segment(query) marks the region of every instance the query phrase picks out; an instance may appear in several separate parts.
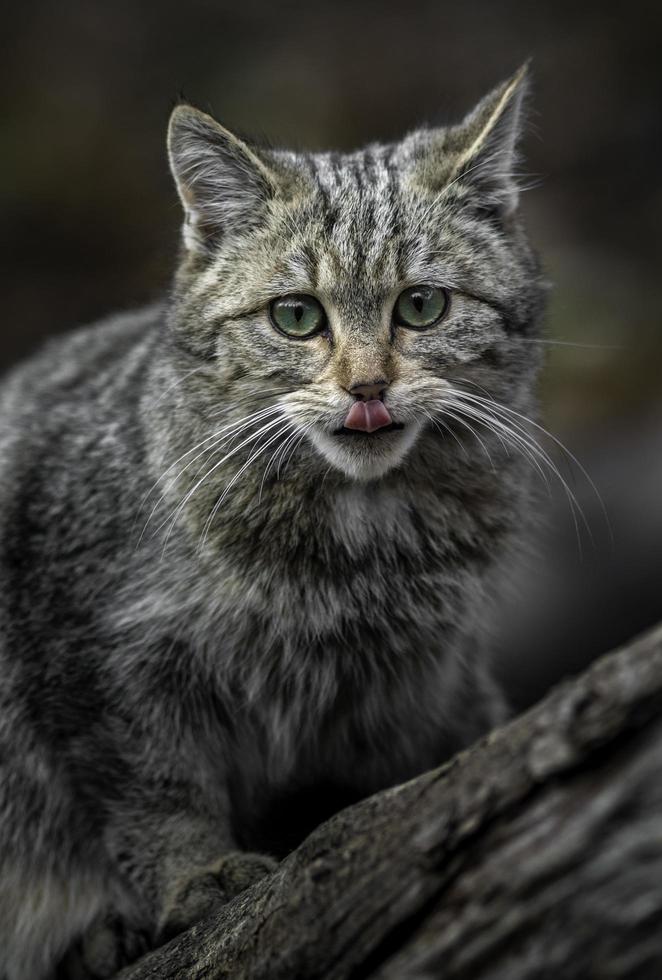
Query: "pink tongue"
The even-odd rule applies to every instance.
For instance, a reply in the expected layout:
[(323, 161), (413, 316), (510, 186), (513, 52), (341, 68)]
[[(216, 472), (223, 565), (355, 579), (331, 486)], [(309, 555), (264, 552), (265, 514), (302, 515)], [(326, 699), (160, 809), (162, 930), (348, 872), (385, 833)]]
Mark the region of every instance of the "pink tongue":
[(383, 402), (379, 399), (371, 399), (367, 401), (356, 401), (350, 409), (344, 422), (345, 428), (363, 431), (370, 433), (392, 423), (391, 417)]

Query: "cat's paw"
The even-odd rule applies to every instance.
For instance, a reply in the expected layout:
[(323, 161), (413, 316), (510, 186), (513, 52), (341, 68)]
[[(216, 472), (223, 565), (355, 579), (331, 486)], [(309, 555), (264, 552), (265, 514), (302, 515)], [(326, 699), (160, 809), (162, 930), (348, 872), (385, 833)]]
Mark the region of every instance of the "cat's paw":
[(158, 931), (159, 943), (165, 942), (226, 903), (259, 880), (275, 870), (277, 862), (269, 856), (251, 852), (232, 851), (224, 855), (202, 872), (197, 871), (179, 881), (166, 906)]
[(235, 851), (227, 854), (217, 862), (213, 872), (222, 892), (226, 897), (226, 901), (232, 898), (275, 870), (279, 863), (269, 856), (260, 853)]
[(94, 921), (78, 941), (70, 948), (57, 968), (56, 980), (105, 980), (114, 976), (121, 968), (134, 962), (153, 947), (146, 933), (138, 928), (134, 928), (115, 916), (110, 914)]

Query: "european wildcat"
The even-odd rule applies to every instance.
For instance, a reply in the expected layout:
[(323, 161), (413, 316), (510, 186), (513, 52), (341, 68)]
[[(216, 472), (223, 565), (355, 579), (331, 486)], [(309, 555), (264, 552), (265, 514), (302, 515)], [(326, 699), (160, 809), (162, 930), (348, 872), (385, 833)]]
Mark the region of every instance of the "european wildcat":
[(59, 974), (109, 976), (128, 958), (194, 920), (261, 874), (314, 823), (346, 803), (433, 766), (489, 728), (503, 713), (484, 650), (488, 608), (525, 516), (529, 481), (521, 414), (532, 412), (537, 346), (526, 341), (536, 330), (543, 299), (537, 264), (516, 218), (517, 188), (512, 174), (525, 82), (523, 70), (489, 96), (456, 128), (417, 131), (394, 145), (375, 145), (354, 154), (301, 154), (250, 147), (191, 106), (175, 108), (168, 133), (171, 166), (185, 211), (184, 244), (172, 298), (162, 306), (113, 319), (52, 344), (6, 379), (2, 391), (0, 472), (2, 591), (0, 974), (7, 980), (40, 980), (70, 950)]

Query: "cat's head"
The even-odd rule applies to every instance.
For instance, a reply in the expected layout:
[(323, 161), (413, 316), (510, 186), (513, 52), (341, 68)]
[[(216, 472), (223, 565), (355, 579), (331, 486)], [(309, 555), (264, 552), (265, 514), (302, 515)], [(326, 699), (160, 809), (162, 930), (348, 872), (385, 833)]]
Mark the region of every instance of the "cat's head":
[(213, 361), (219, 402), (236, 399), (257, 411), (267, 402), (279, 405), (288, 436), (299, 433), (318, 451), (320, 458), (356, 480), (374, 479), (397, 467), (439, 420), (459, 379), (502, 394), (529, 378), (528, 357), (516, 341), (531, 329), (540, 305), (536, 266), (517, 219), (516, 150), (526, 83), (525, 68), (490, 94), (456, 127), (415, 131), (396, 144), (374, 145), (353, 153), (303, 154), (251, 146), (193, 107), (180, 105), (172, 114), (169, 132), (170, 162), (185, 213), (183, 257), (177, 280), (175, 328), (184, 347)]

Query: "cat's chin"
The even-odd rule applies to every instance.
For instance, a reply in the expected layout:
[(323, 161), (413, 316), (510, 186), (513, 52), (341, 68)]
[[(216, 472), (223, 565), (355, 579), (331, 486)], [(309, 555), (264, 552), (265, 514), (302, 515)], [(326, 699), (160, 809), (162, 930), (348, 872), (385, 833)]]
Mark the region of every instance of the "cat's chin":
[(320, 454), (337, 469), (353, 480), (364, 482), (378, 479), (401, 464), (407, 454), (414, 444), (422, 428), (422, 424), (416, 421), (412, 421), (397, 431), (375, 432), (371, 434), (346, 434), (320, 429), (311, 434), (311, 442)]

